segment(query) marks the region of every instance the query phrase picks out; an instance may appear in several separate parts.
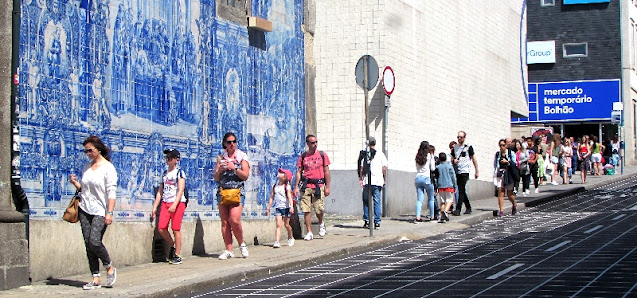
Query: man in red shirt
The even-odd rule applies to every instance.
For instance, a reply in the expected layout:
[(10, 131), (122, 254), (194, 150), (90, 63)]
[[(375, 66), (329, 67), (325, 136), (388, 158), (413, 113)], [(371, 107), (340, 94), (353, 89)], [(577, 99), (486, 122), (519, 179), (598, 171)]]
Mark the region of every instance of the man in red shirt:
[[(296, 181), (294, 190), (296, 198), (301, 194), (300, 203), (300, 207), (304, 215), (305, 224), (308, 232), (304, 238), (306, 241), (313, 240), (313, 235), (311, 225), (311, 211), (313, 208), (319, 221), (319, 234), (321, 237), (325, 236), (326, 230), (323, 220), (324, 202), (323, 197), (330, 196), (330, 175), (329, 166), (330, 162), (328, 156), (322, 151), (317, 151), (317, 138), (313, 135), (307, 135), (306, 140), (308, 150), (301, 155), (297, 163)], [(300, 191), (299, 189), (299, 180), (302, 184)]]

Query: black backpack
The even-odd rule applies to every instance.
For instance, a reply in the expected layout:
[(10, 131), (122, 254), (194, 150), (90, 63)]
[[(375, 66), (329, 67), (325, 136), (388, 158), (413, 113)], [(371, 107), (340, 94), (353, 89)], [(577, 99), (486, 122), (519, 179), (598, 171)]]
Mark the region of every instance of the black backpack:
[(361, 178), (366, 175), (370, 172), (370, 164), (373, 159), (374, 159), (376, 152), (376, 150), (372, 148), (370, 152), (370, 158), (368, 163), (367, 158), (367, 151), (362, 149), (359, 153), (358, 161), (357, 163), (360, 170), (361, 164), (362, 161), (362, 166), (363, 168), (361, 172), (359, 169), (358, 174), (359, 178)]

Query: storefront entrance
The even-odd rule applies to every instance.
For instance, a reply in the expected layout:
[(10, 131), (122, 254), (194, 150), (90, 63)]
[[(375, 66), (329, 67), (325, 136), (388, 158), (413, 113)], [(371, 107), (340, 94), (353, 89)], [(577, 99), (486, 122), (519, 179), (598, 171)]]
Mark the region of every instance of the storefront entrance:
[[(606, 123), (584, 123), (572, 124), (568, 124), (558, 125), (547, 125), (553, 127), (554, 131), (559, 133), (563, 136), (572, 137), (575, 139), (580, 138), (584, 135), (592, 135), (600, 137), (600, 142), (606, 139), (610, 140), (612, 137), (617, 136), (618, 131), (618, 127), (616, 124)], [(601, 127), (601, 138), (600, 135), (600, 125)], [(562, 126), (564, 131), (562, 133)]]

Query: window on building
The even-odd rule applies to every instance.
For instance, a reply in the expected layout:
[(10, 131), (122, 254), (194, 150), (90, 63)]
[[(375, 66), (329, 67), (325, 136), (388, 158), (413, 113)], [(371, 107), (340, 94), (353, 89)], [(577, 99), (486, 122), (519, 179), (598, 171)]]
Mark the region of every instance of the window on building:
[(555, 0), (541, 0), (541, 6), (555, 6)]
[(563, 57), (586, 57), (588, 54), (587, 47), (587, 43), (569, 43), (567, 44), (563, 44)]

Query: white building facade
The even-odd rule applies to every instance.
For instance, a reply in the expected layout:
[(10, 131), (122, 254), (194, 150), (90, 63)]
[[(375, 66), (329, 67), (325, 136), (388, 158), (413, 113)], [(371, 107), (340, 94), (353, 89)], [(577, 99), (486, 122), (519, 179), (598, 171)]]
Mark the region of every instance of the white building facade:
[(479, 179), (470, 181), (470, 197), (492, 195), (493, 157), (499, 139), (511, 136), (510, 121), (512, 116), (528, 115), (524, 87), (526, 83), (526, 66), (523, 47), (526, 29), (523, 3), (519, 1), (419, 1), (361, 0), (344, 2), (333, 0), (306, 3), (306, 18), (316, 18), (313, 36), (306, 35), (306, 68), (315, 68), (314, 88), (315, 110), (309, 107), (307, 131), (317, 135), (320, 149), (328, 154), (332, 162), (332, 194), (326, 202), (327, 213), (362, 215), (361, 193), (355, 169), (359, 150), (363, 149), (365, 137), (364, 92), (355, 82), (355, 66), (360, 57), (367, 54), (374, 57), (381, 70), (389, 65), (395, 73), (395, 89), (390, 99), (390, 106), (385, 114), (385, 95), (381, 83), (370, 91), (369, 127), (371, 135), (378, 139), (377, 149), (383, 149), (388, 157), (389, 163), (384, 216), (411, 215), (415, 213), (416, 192), (414, 188), (415, 158), (420, 142), (425, 140), (436, 147), (436, 152), (449, 152), (448, 146), (459, 130), (466, 131), (468, 143), (474, 146), (479, 165)]

